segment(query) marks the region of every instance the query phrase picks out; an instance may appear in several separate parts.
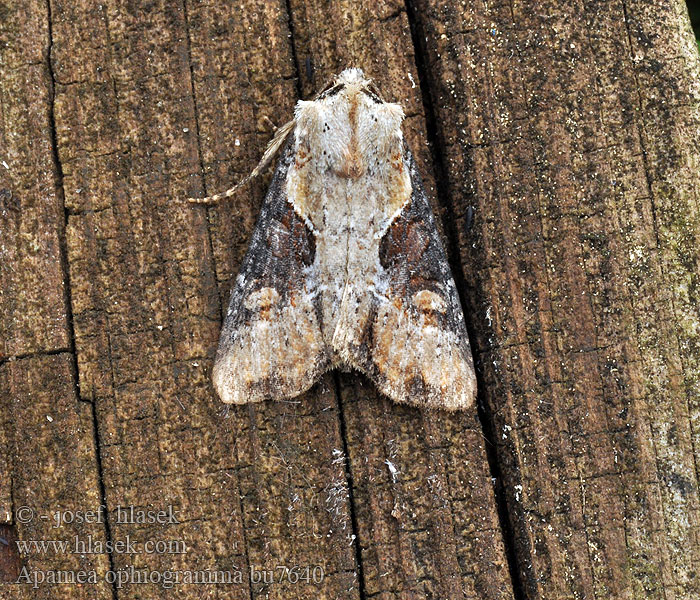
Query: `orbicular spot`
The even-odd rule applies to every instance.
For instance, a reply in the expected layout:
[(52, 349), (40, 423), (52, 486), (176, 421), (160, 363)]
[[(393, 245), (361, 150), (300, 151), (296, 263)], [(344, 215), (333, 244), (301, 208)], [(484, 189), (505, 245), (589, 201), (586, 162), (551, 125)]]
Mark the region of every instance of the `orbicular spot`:
[(442, 297), (435, 293), (429, 290), (421, 290), (412, 296), (412, 300), (415, 306), (422, 312), (428, 314), (438, 313), (443, 314), (446, 312), (447, 305)]
[(259, 312), (261, 318), (268, 319), (271, 308), (280, 300), (280, 295), (275, 288), (267, 287), (263, 287), (250, 294), (246, 299), (244, 304), (247, 309), (253, 312)]

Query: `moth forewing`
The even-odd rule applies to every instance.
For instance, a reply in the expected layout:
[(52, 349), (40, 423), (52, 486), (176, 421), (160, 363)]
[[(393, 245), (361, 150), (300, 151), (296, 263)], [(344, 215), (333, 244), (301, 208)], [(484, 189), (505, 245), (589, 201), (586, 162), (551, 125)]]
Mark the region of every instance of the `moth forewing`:
[(213, 382), (223, 402), (240, 404), (268, 399), (279, 400), (296, 396), (312, 386), (320, 375), (327, 370), (329, 361), (319, 322), (316, 297), (313, 292), (315, 243), (312, 234), (288, 201), (285, 189), (288, 168), (295, 158), (294, 145), (290, 141), (282, 152), (253, 234), (251, 242), (235, 282), (221, 333), (213, 371)]

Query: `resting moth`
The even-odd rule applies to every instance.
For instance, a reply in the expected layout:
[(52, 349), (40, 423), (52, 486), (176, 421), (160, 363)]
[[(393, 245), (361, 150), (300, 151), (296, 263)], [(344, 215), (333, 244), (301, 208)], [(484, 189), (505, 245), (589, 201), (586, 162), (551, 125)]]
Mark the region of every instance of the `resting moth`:
[[(474, 402), (476, 383), (464, 318), (441, 241), (415, 163), (400, 130), (404, 115), (401, 105), (386, 102), (360, 69), (346, 69), (313, 100), (297, 102), (293, 121), (279, 129), (260, 163), (247, 179), (256, 175), (280, 152), (280, 157), (246, 255), (234, 285), (221, 334), (213, 372), (213, 383), (223, 402), (236, 404), (292, 398), (307, 390), (329, 369), (357, 370), (368, 376), (382, 393), (397, 402), (453, 410), (467, 408)], [(210, 202), (232, 195), (241, 184), (223, 194), (194, 201)]]

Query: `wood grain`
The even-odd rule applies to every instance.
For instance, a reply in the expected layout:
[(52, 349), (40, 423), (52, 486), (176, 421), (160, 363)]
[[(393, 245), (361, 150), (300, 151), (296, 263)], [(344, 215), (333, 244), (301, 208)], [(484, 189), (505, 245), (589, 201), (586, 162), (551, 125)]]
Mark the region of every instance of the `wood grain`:
[[(588, 2), (568, 7), (552, 2), (538, 3), (537, 11), (523, 3), (459, 6), (449, 2), (418, 0), (413, 5), (426, 59), (425, 67), (453, 221), (461, 255), (489, 419), (504, 484), (523, 594), (526, 598), (691, 598), (698, 594), (698, 473), (697, 466), (698, 330), (698, 147), (698, 56), (681, 1), (659, 8), (643, 2)], [(465, 206), (476, 206), (475, 230), (467, 232)]]
[[(0, 5), (0, 447), (0, 531), (24, 540), (93, 535), (97, 540), (182, 541), (184, 552), (17, 557), (0, 546), (1, 583), (19, 568), (113, 571), (238, 570), (245, 575), (236, 585), (162, 584), (27, 586), (0, 583), (1, 597), (135, 598), (575, 599), (693, 599), (700, 595), (698, 464), (700, 409), (698, 149), (700, 64), (683, 2), (587, 1), (578, 4), (509, 2), (258, 0), (113, 1), (53, 0)], [(480, 409), (463, 415), (425, 412), (392, 404), (359, 375), (329, 373), (310, 392), (292, 402), (223, 408), (212, 390), (210, 372), (223, 312), (264, 195), (269, 173), (217, 207), (192, 206), (183, 199), (224, 191), (254, 168), (275, 128), (290, 119), (298, 97), (308, 98), (338, 71), (359, 65), (407, 115), (404, 129), (439, 220), (465, 310), (479, 373)], [(52, 531), (47, 522), (25, 527), (16, 520), (17, 507), (89, 509), (106, 504), (106, 522)], [(306, 566), (323, 568), (322, 583), (259, 581), (262, 572)], [(118, 508), (177, 511), (178, 523), (120, 523)]]
[(108, 561), (106, 555), (80, 555), (62, 551), (18, 548), (15, 541), (50, 540), (92, 536), (97, 542), (104, 542), (107, 534), (104, 524), (69, 522), (55, 529), (54, 514), (98, 509), (102, 501), (92, 405), (77, 398), (65, 249), (65, 224), (61, 170), (55, 155), (53, 100), (55, 91), (49, 61), (51, 46), (50, 13), (44, 3), (32, 2), (2, 7), (0, 32), (0, 233), (0, 538), (0, 595), (4, 598), (111, 598), (111, 587), (102, 581), (93, 586), (68, 586), (51, 590), (47, 586), (13, 585), (19, 576), (31, 580), (50, 571), (107, 571)]

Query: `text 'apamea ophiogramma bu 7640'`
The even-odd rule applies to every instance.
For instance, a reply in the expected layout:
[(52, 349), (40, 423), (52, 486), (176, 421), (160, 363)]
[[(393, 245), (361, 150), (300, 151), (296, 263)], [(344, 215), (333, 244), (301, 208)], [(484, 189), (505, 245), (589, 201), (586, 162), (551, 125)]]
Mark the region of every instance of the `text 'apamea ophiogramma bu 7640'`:
[[(355, 369), (369, 376), (381, 392), (397, 402), (453, 410), (467, 408), (475, 402), (476, 382), (463, 314), (439, 234), (416, 167), (401, 130), (404, 114), (401, 105), (385, 102), (360, 69), (346, 69), (314, 100), (297, 102), (294, 120), (280, 128), (250, 178), (257, 175), (281, 151), (280, 157), (246, 256), (234, 284), (213, 370), (214, 385), (223, 402), (239, 404), (270, 399), (291, 399), (308, 389), (330, 368)], [(210, 202), (232, 195), (241, 184), (223, 194), (193, 201)]]

